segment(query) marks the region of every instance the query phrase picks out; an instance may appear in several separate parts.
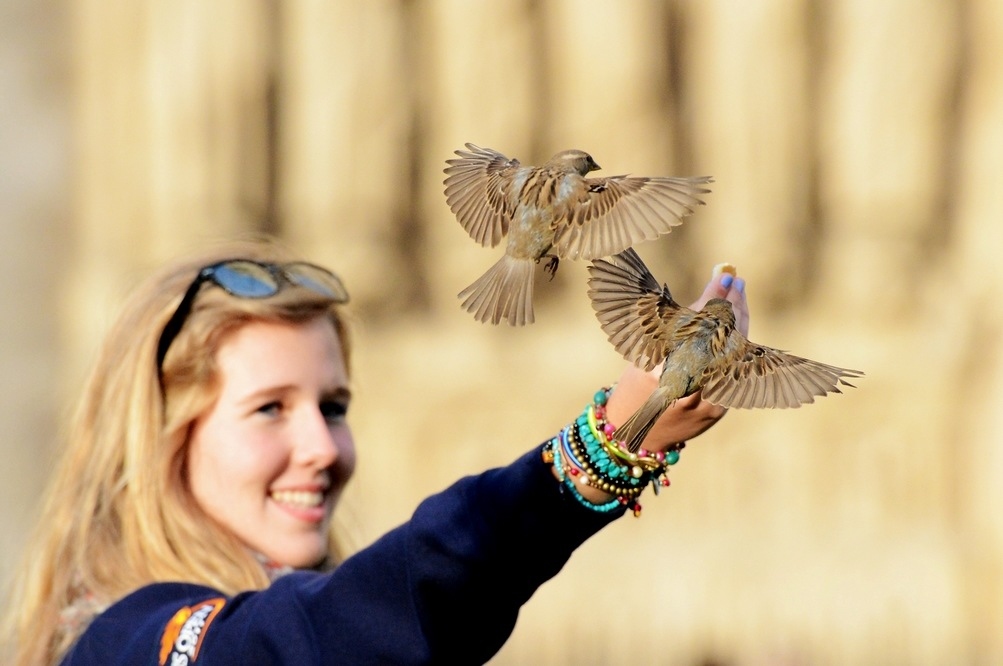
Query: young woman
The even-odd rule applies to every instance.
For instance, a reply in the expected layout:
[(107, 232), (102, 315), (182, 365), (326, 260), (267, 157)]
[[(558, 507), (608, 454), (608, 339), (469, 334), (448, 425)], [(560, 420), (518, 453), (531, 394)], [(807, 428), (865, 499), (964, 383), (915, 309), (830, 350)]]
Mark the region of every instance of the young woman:
[[(679, 444), (709, 428), (724, 412), (694, 397), (678, 401), (651, 431), (640, 460), (619, 460), (608, 434), (640, 405), (656, 385), (656, 377), (628, 367), (614, 390), (597, 392), (596, 405), (542, 446), (537, 445), (508, 466), (463, 479), (421, 503), (410, 520), (342, 562), (330, 535), (329, 521), (355, 465), (355, 445), (346, 418), (351, 399), (350, 341), (342, 310), (349, 297), (338, 278), (321, 267), (298, 262), (273, 243), (241, 243), (169, 267), (139, 287), (109, 334), (88, 380), (44, 504), (44, 514), (17, 594), (6, 610), (7, 631), (16, 664), (145, 664), (482, 663), (498, 650), (512, 630), (520, 606), (564, 565), (576, 546), (633, 506), (641, 487), (657, 482)], [(747, 310), (741, 282), (722, 275), (709, 284), (702, 298), (727, 296), (747, 328)]]

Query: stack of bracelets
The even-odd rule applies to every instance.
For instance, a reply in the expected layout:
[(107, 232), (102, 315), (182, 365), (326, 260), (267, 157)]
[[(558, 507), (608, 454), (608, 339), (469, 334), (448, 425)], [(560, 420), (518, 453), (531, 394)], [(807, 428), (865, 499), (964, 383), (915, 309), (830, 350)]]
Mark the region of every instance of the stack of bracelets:
[[(656, 494), (660, 488), (670, 486), (666, 468), (678, 462), (681, 450), (686, 446), (684, 442), (673, 445), (668, 451), (651, 453), (642, 448), (635, 453), (629, 452), (625, 443), (614, 441), (615, 427), (607, 421), (605, 407), (613, 388), (604, 388), (596, 392), (592, 403), (588, 404), (580, 416), (544, 445), (542, 455), (545, 462), (554, 466), (557, 477), (579, 503), (594, 511), (607, 512), (624, 505), (632, 510), (635, 517), (639, 516), (642, 508), (637, 499), (647, 485), (651, 484)], [(612, 500), (597, 505), (582, 496), (575, 483), (595, 487), (614, 496)]]

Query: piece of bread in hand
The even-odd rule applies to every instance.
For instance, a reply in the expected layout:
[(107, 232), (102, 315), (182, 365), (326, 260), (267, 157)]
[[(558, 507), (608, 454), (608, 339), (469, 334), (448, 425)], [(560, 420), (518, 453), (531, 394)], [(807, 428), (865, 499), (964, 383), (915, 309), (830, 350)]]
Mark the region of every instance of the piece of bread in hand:
[(712, 279), (718, 276), (722, 273), (728, 273), (733, 276), (737, 276), (737, 270), (735, 266), (729, 263), (719, 263), (713, 267), (712, 274)]

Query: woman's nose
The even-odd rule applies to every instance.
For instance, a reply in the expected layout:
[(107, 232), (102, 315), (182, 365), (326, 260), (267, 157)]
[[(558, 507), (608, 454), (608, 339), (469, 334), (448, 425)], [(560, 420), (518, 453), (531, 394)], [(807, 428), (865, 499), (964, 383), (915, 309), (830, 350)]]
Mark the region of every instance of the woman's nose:
[(334, 464), (340, 454), (338, 442), (333, 433), (331, 423), (318, 407), (304, 410), (302, 418), (296, 433), (295, 454), (297, 461), (321, 469), (329, 467)]

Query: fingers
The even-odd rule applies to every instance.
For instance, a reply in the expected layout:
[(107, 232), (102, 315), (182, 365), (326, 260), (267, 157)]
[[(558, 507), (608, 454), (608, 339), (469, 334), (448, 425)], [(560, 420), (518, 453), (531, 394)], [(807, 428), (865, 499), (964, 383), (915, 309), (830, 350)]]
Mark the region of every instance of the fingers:
[(727, 273), (723, 273), (713, 276), (706, 286), (702, 294), (689, 308), (699, 311), (707, 302), (713, 298), (726, 298), (731, 290), (734, 283), (732, 274)]
[(736, 326), (743, 335), (748, 337), (749, 333), (750, 316), (745, 287), (745, 283), (744, 279), (736, 277), (733, 282), (727, 298), (732, 304), (736, 319)]
[(737, 329), (748, 338), (750, 317), (746, 293), (746, 284), (744, 279), (723, 271), (719, 274), (715, 273), (707, 284), (702, 294), (690, 307), (695, 310), (700, 310), (711, 298), (725, 298), (731, 302), (735, 313)]

